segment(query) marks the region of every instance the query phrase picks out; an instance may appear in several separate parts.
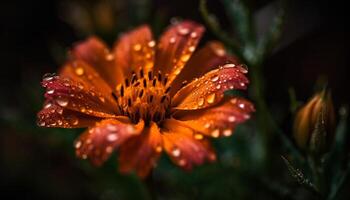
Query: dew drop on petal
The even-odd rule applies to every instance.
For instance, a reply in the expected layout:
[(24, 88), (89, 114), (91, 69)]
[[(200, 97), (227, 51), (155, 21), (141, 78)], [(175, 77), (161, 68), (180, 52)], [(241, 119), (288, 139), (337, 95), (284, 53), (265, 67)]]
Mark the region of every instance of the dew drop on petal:
[(71, 119), (71, 124), (75, 126), (76, 124), (77, 126), (79, 122), (78, 118), (75, 117)]
[(155, 149), (155, 151), (159, 153), (163, 151), (161, 150), (163, 150), (161, 146), (157, 146)]
[(200, 107), (204, 105), (204, 98), (200, 97), (197, 102), (198, 106), (200, 106)]
[(75, 69), (75, 73), (79, 76), (83, 75), (84, 73), (84, 69), (81, 67), (79, 67)]
[(190, 46), (188, 50), (191, 52), (194, 52), (195, 50), (195, 46)]
[(232, 135), (232, 130), (230, 129), (226, 129), (223, 131), (223, 135), (227, 137)]
[(203, 135), (202, 134), (198, 134), (198, 133), (194, 135), (194, 138), (198, 140), (202, 140), (203, 139)]
[(176, 148), (175, 147), (172, 151), (172, 155), (175, 157), (179, 157), (181, 153), (180, 149)]
[(215, 129), (211, 132), (211, 136), (215, 138), (219, 137), (220, 133), (220, 130), (219, 129)]
[(75, 143), (75, 148), (77, 149), (81, 147), (82, 143), (80, 140)]
[(206, 100), (209, 104), (214, 103), (216, 96), (216, 94), (214, 93), (211, 94), (206, 97)]
[(178, 164), (181, 166), (185, 166), (187, 162), (186, 161), (185, 159), (181, 159), (181, 161), (180, 159)]
[(190, 54), (186, 54), (182, 56), (181, 57), (181, 61), (183, 62), (187, 62), (189, 59), (190, 58)]
[(209, 123), (205, 123), (204, 127), (206, 128), (210, 128), (211, 124)]
[(156, 44), (154, 40), (153, 40), (149, 42), (148, 43), (149, 48), (150, 47), (154, 47), (155, 45)]
[(222, 67), (227, 68), (233, 68), (237, 66), (234, 64), (226, 64)]
[(240, 71), (243, 73), (248, 73), (248, 66), (244, 64), (240, 65), (240, 68), (241, 66)]
[(47, 94), (53, 94), (55, 90), (53, 89), (49, 90), (48, 89)]
[(193, 38), (196, 38), (198, 36), (197, 32), (192, 32), (190, 36)]
[(239, 103), (239, 107), (243, 109), (245, 108), (245, 104), (241, 103), (240, 105)]
[(68, 104), (68, 99), (63, 98), (60, 98), (56, 99), (57, 104), (63, 107), (67, 106)]
[(234, 116), (229, 116), (228, 119), (229, 122), (235, 122), (236, 121), (236, 117)]
[(47, 103), (44, 107), (46, 109), (51, 107), (53, 105), (51, 103)]
[(136, 51), (140, 51), (141, 49), (141, 45), (140, 44), (136, 44), (133, 46), (133, 50)]
[(169, 41), (171, 44), (175, 43), (176, 42), (176, 38), (175, 37), (171, 37)]
[(212, 82), (215, 82), (219, 80), (219, 76), (218, 75), (214, 75), (211, 79)]
[(219, 48), (215, 50), (215, 54), (220, 57), (224, 56), (226, 53), (224, 49), (220, 48)]
[(216, 84), (216, 89), (220, 89), (221, 87), (221, 85), (219, 83), (217, 86)]
[(114, 59), (114, 55), (109, 53), (108, 53), (105, 58), (106, 60), (110, 61)]
[(116, 141), (118, 139), (118, 135), (116, 134), (110, 134), (107, 136), (107, 140), (110, 142)]
[(180, 27), (178, 30), (178, 33), (182, 35), (187, 35), (189, 33), (189, 29), (187, 28)]

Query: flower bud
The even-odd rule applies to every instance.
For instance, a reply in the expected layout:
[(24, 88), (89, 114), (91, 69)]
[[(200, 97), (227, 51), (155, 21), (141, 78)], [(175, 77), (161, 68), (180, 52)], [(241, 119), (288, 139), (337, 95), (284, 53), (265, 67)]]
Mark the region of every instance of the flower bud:
[(324, 91), (318, 93), (301, 108), (297, 113), (294, 123), (294, 138), (298, 146), (302, 149), (308, 151), (313, 154), (320, 154), (324, 153), (329, 145), (332, 141), (334, 137), (335, 119), (335, 114), (330, 92)]

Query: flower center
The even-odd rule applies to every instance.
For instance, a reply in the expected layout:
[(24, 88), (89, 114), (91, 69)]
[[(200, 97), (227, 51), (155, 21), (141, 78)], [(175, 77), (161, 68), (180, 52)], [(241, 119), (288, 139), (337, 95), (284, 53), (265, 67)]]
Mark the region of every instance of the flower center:
[(119, 111), (124, 115), (129, 117), (133, 123), (137, 123), (141, 119), (145, 120), (145, 124), (149, 124), (150, 121), (159, 122), (168, 117), (170, 112), (170, 102), (171, 100), (169, 95), (170, 87), (166, 87), (167, 79), (167, 75), (163, 76), (159, 71), (156, 75), (151, 71), (146, 73), (141, 69), (137, 75), (134, 71), (130, 79), (125, 79), (124, 83), (120, 84), (116, 87), (116, 91), (112, 96), (117, 100), (119, 107)]

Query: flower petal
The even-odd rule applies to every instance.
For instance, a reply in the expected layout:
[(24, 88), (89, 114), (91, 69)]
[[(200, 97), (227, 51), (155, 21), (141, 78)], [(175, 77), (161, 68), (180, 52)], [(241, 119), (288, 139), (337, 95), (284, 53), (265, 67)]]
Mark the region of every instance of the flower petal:
[(220, 136), (228, 136), (232, 135), (234, 128), (239, 124), (245, 121), (250, 118), (251, 113), (255, 111), (254, 107), (252, 103), (242, 98), (237, 97), (230, 99), (225, 99), (218, 105), (214, 107), (195, 111), (181, 111), (176, 113), (175, 117), (184, 125), (207, 136), (210, 136), (216, 138)]
[(46, 89), (46, 93), (45, 96), (48, 100), (56, 103), (63, 108), (83, 113), (89, 115), (99, 117), (115, 117), (118, 113), (118, 107), (117, 103), (113, 100), (109, 98), (104, 97), (101, 93), (89, 88), (85, 88), (83, 84), (72, 80), (68, 78), (57, 76), (48, 76), (43, 79), (42, 84)]
[(162, 150), (162, 138), (158, 127), (156, 123), (152, 122), (151, 123), (150, 127), (144, 129), (143, 133), (138, 136), (131, 138), (122, 145), (120, 149), (119, 162), (119, 168), (120, 172), (124, 173), (128, 173), (135, 169), (138, 176), (142, 177), (146, 177), (150, 171), (154, 166), (159, 157)]
[(80, 158), (84, 159), (88, 158), (95, 165), (100, 166), (103, 162), (107, 160), (113, 151), (129, 138), (142, 132), (144, 126), (144, 122), (140, 121), (137, 125), (133, 125), (129, 123), (124, 123), (120, 120), (112, 119), (106, 119), (96, 124), (96, 126), (86, 131), (75, 141), (76, 155)]
[(182, 69), (190, 58), (198, 43), (204, 31), (204, 27), (194, 22), (190, 21), (184, 21), (174, 25), (173, 25), (166, 30), (160, 38), (158, 48), (156, 54), (156, 58), (155, 71), (159, 70), (164, 74), (169, 74), (168, 81), (168, 85), (172, 84), (171, 83), (181, 71)]
[(101, 119), (96, 117), (95, 117), (84, 114), (74, 111), (66, 109), (64, 109), (60, 106), (52, 102), (46, 102), (42, 110), (37, 114), (37, 123), (39, 126), (46, 127), (53, 127), (72, 128), (76, 128), (87, 127), (92, 125), (97, 121)]
[(194, 54), (190, 59), (181, 72), (181, 75), (177, 76), (173, 83), (172, 83), (170, 92), (170, 96), (172, 96), (183, 86), (184, 82), (190, 81), (194, 79), (194, 78), (198, 78), (218, 66), (223, 65), (227, 63), (232, 63), (238, 65), (239, 63), (238, 58), (231, 56), (227, 55), (225, 50), (223, 44), (217, 41), (208, 42), (203, 48), (194, 53)]
[(80, 43), (73, 48), (72, 53), (74, 57), (79, 60), (83, 60), (95, 69), (106, 82), (113, 88), (118, 84), (124, 81), (124, 78), (123, 74), (122, 69), (117, 66), (115, 66), (114, 55), (110, 53), (108, 48), (102, 41), (95, 37), (91, 37), (85, 41)]
[(234, 64), (227, 64), (209, 72), (202, 77), (193, 81), (187, 85), (177, 92), (173, 98), (172, 106), (179, 110), (193, 110), (200, 109), (212, 106), (216, 104), (221, 101), (224, 96), (224, 91), (232, 89), (246, 89), (248, 82), (248, 80), (244, 74), (248, 71), (243, 67), (241, 65), (237, 66)]
[(131, 71), (137, 71), (142, 69), (146, 72), (152, 70), (154, 63), (155, 45), (155, 41), (153, 40), (152, 33), (149, 27), (145, 25), (139, 27), (134, 30), (124, 34), (120, 38), (115, 46), (114, 52), (116, 65), (123, 70), (124, 74), (126, 78), (131, 76)]
[(81, 60), (73, 60), (62, 67), (60, 74), (62, 77), (66, 77), (76, 82), (81, 83), (83, 84), (84, 88), (91, 90), (95, 90), (102, 93), (105, 98), (109, 98), (111, 102), (113, 98), (112, 95), (112, 88), (105, 81), (95, 70), (95, 69), (85, 62)]
[(183, 125), (178, 121), (174, 119), (169, 119), (164, 122), (164, 130), (162, 130), (163, 136), (164, 147), (167, 153), (170, 157), (173, 162), (183, 168), (183, 169), (190, 170), (196, 165), (200, 165), (207, 161), (214, 161), (216, 158), (215, 153), (211, 147), (209, 142), (204, 138), (198, 140), (193, 137), (193, 131), (189, 128)]

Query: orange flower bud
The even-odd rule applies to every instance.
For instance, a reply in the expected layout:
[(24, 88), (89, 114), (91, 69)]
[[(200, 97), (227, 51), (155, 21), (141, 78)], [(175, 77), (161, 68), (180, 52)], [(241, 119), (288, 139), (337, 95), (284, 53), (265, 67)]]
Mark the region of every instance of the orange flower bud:
[(315, 94), (313, 98), (297, 112), (297, 114), (295, 118), (293, 130), (294, 134), (294, 138), (297, 144), (301, 149), (309, 151), (315, 154), (319, 154), (324, 152), (332, 141), (334, 137), (335, 119), (335, 114), (330, 92), (325, 91)]

